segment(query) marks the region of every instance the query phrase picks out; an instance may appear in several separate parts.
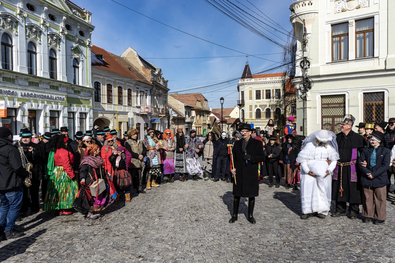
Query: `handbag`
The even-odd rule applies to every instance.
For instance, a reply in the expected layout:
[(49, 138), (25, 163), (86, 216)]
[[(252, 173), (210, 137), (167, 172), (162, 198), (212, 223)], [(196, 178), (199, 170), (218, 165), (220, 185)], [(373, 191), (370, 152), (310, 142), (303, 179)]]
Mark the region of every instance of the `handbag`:
[(132, 179), (129, 173), (125, 170), (117, 172), (116, 176), (117, 184), (119, 188), (124, 189), (128, 188), (132, 186)]
[(83, 214), (85, 214), (89, 212), (90, 207), (87, 196), (86, 195), (85, 185), (81, 185), (80, 191), (79, 191), (77, 196), (73, 203), (72, 207), (79, 212)]
[(106, 189), (105, 181), (103, 179), (99, 178), (98, 180), (93, 182), (90, 186), (91, 195), (95, 197), (99, 195), (105, 191)]

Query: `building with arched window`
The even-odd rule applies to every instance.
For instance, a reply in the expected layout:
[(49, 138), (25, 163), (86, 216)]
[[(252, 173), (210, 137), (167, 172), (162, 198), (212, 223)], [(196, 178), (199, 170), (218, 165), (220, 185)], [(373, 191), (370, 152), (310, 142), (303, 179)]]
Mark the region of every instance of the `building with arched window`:
[(94, 27), (91, 23), (91, 13), (68, 0), (47, 1), (8, 1), (0, 3), (0, 18), (1, 22), (0, 35), (1, 44), (0, 61), (1, 84), (0, 91), (0, 103), (6, 109), (0, 119), (0, 126), (9, 127), (16, 136), (22, 128), (30, 128), (35, 134), (47, 132), (54, 128), (67, 127), (72, 138), (77, 130), (84, 131), (92, 127), (92, 104), (93, 92), (90, 67), (91, 51), (91, 41), (90, 37)]

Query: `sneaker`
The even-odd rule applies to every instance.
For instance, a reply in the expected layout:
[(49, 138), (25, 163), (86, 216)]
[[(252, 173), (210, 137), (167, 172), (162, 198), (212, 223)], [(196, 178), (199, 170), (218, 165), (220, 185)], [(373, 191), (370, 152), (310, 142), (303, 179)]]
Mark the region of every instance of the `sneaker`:
[(7, 240), (10, 239), (17, 238), (25, 235), (25, 233), (23, 232), (18, 232), (14, 230), (10, 230), (12, 231), (5, 232), (5, 237)]

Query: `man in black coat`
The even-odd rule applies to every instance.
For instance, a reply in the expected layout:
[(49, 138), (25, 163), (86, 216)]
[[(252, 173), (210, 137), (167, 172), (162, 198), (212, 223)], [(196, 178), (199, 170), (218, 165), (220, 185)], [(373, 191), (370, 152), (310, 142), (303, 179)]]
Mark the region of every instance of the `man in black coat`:
[(214, 149), (213, 156), (215, 161), (213, 162), (216, 164), (216, 168), (215, 177), (214, 181), (219, 181), (220, 178), (223, 182), (224, 181), (230, 182), (230, 170), (229, 161), (228, 144), (230, 144), (230, 140), (226, 137), (226, 133), (222, 131), (220, 139), (217, 140), (215, 144)]
[(269, 143), (266, 145), (265, 150), (265, 154), (267, 157), (266, 161), (267, 173), (269, 177), (269, 187), (273, 187), (273, 177), (277, 178), (276, 179), (276, 188), (280, 187), (281, 178), (281, 174), (279, 173), (278, 164), (279, 157), (281, 150), (278, 143), (276, 142), (277, 138), (276, 136), (272, 135), (269, 138)]
[(39, 144), (42, 148), (44, 158), (43, 159), (43, 176), (41, 186), (42, 199), (44, 202), (46, 194), (47, 191), (48, 179), (46, 179), (47, 171), (47, 167), (48, 159), (50, 151), (50, 147), (51, 133), (49, 132), (45, 132)]
[(383, 224), (386, 219), (386, 187), (389, 182), (387, 174), (387, 171), (390, 164), (390, 150), (384, 147), (380, 146), (380, 143), (384, 143), (384, 137), (381, 132), (375, 131), (369, 139), (370, 147), (363, 149), (359, 158), (358, 163), (362, 175), (361, 178), (361, 183), (363, 187), (364, 196), (363, 201), (363, 213), (364, 218), (362, 222), (366, 223), (371, 222), (373, 218), (375, 219), (374, 224)]
[[(386, 132), (384, 135), (384, 142), (385, 140), (384, 146), (390, 150), (391, 151), (395, 143), (395, 118), (390, 118), (388, 124), (386, 131)], [(391, 166), (387, 173), (388, 175), (389, 183), (387, 187), (387, 195), (389, 191), (391, 184), (391, 177), (393, 173), (393, 170)], [(391, 162), (393, 161), (391, 160), (390, 160)]]
[(232, 174), (234, 175), (233, 192), (234, 197), (232, 218), (228, 221), (233, 224), (237, 219), (240, 200), (240, 197), (248, 197), (248, 221), (253, 224), (257, 223), (253, 217), (253, 213), (255, 201), (255, 197), (259, 195), (258, 167), (258, 163), (264, 161), (265, 157), (262, 144), (260, 141), (256, 140), (251, 137), (251, 126), (247, 124), (242, 124), (241, 127), (242, 140), (236, 141), (232, 151), (234, 159), (234, 167), (232, 170)]
[(19, 151), (13, 144), (11, 131), (5, 127), (0, 127), (0, 197), (2, 209), (0, 211), (0, 233), (2, 240), (5, 236), (6, 239), (21, 237), (24, 233), (13, 230), (14, 225), (19, 213), (19, 211), (22, 205), (23, 193), (23, 182), (28, 175), (27, 171), (23, 168)]

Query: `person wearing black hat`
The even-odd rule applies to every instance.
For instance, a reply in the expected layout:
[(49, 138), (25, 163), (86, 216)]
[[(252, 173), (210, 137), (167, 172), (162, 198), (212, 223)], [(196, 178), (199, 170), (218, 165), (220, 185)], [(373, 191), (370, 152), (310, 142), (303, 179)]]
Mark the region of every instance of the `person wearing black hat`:
[(335, 136), (338, 144), (339, 159), (333, 174), (332, 189), (332, 198), (336, 203), (336, 209), (332, 216), (334, 217), (345, 216), (346, 214), (347, 203), (349, 203), (349, 219), (356, 219), (359, 212), (359, 205), (362, 204), (362, 195), (360, 177), (360, 172), (357, 168), (357, 163), (358, 153), (365, 145), (365, 139), (358, 134), (352, 131), (352, 127), (354, 124), (355, 118), (349, 114), (344, 117), (340, 126), (341, 132)]
[(51, 133), (49, 132), (45, 132), (42, 138), (42, 142), (41, 140), (39, 144), (41, 146), (43, 153), (44, 158), (43, 163), (43, 172), (44, 176), (42, 180), (41, 187), (42, 199), (44, 199), (46, 195), (48, 182), (48, 179), (46, 179), (47, 176), (45, 175), (48, 175), (47, 170), (47, 166), (48, 158), (50, 150), (50, 146), (49, 148), (51, 137)]
[(251, 135), (251, 126), (247, 124), (240, 124), (242, 139), (235, 142), (232, 152), (234, 162), (234, 166), (231, 172), (234, 176), (233, 189), (233, 194), (234, 196), (232, 218), (228, 221), (233, 224), (238, 218), (238, 214), (240, 199), (240, 197), (248, 197), (248, 211), (247, 220), (254, 225), (256, 222), (253, 215), (255, 201), (255, 197), (259, 195), (258, 167), (258, 163), (264, 161), (265, 156), (261, 142), (252, 138)]
[[(105, 136), (105, 131), (100, 129), (96, 131), (96, 138), (94, 138), (95, 143), (99, 145), (100, 148), (102, 148), (104, 144), (106, 134)], [(109, 132), (108, 133), (109, 135)]]
[(297, 169), (296, 162), (297, 164), (296, 159), (298, 156), (300, 150), (296, 142), (295, 143), (295, 138), (293, 134), (289, 134), (285, 136), (286, 141), (285, 142), (282, 146), (282, 151), (281, 149), (279, 160), (280, 163), (284, 163), (285, 180), (286, 186), (287, 184), (287, 189), (292, 188), (296, 190), (298, 189), (295, 180)]
[(363, 199), (363, 223), (369, 223), (374, 219), (374, 224), (384, 224), (386, 217), (386, 204), (387, 192), (386, 187), (389, 183), (387, 172), (390, 162), (390, 150), (380, 145), (380, 144), (384, 142), (384, 135), (380, 132), (376, 131), (372, 133), (369, 139), (370, 147), (364, 148), (362, 151), (358, 161), (358, 165), (362, 174), (361, 179), (361, 183), (363, 187), (364, 198)]
[(280, 148), (278, 143), (277, 142), (277, 137), (273, 135), (272, 134), (269, 138), (269, 143), (266, 145), (265, 150), (265, 154), (267, 157), (266, 161), (267, 173), (269, 177), (269, 187), (273, 187), (273, 177), (275, 177), (276, 181), (276, 188), (279, 188), (280, 186), (281, 179), (281, 175), (278, 170), (278, 161), (281, 149)]
[(86, 136), (93, 137), (93, 132), (90, 130), (86, 130), (85, 134), (83, 135)]
[(51, 137), (55, 136), (56, 135), (60, 134), (60, 130), (56, 128), (55, 128), (53, 129), (52, 129), (51, 133)]
[(23, 168), (19, 151), (13, 144), (11, 131), (5, 127), (0, 127), (0, 169), (1, 173), (0, 188), (0, 198), (1, 202), (0, 217), (0, 240), (20, 237), (25, 234), (23, 232), (15, 231), (14, 228), (15, 222), (18, 216), (23, 201), (23, 183), (25, 179), (30, 174)]
[(72, 148), (74, 153), (76, 153), (78, 149), (79, 144), (82, 142), (82, 137), (83, 139), (84, 135), (82, 131), (78, 131), (75, 135), (75, 140), (70, 143), (71, 148)]
[(123, 135), (123, 138), (121, 139), (120, 140), (122, 146), (125, 146), (125, 142), (129, 139), (129, 137), (127, 133), (127, 131), (125, 131)]
[(68, 136), (68, 128), (65, 126), (64, 126), (60, 128), (60, 133), (63, 135)]
[(28, 213), (28, 208), (31, 207), (31, 212), (35, 213), (39, 212), (39, 189), (41, 181), (44, 177), (44, 162), (45, 158), (43, 149), (40, 145), (32, 143), (32, 135), (31, 131), (27, 128), (22, 129), (20, 136), (21, 136), (20, 144), (28, 161), (33, 165), (32, 171), (32, 176), (31, 180), (32, 184), (30, 187), (24, 187), (23, 206), (22, 204), (21, 213)]
[(106, 136), (109, 135), (111, 131), (109, 127), (107, 126), (105, 126), (102, 131), (104, 132), (104, 137), (108, 137)]
[(358, 132), (361, 136), (365, 136), (366, 131), (365, 130), (366, 123), (361, 122), (358, 124), (360, 125), (354, 126), (358, 128)]
[(375, 126), (375, 131), (378, 131), (384, 134), (385, 133), (386, 125), (387, 127), (387, 122), (378, 122), (380, 123), (376, 123)]

